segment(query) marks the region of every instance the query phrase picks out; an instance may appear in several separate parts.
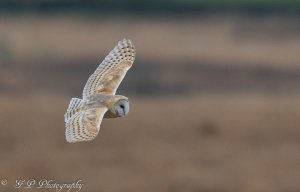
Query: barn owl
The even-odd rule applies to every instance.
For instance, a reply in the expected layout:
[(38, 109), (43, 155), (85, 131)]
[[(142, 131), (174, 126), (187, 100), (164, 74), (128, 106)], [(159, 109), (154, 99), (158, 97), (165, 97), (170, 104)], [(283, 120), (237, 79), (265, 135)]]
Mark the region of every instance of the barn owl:
[(129, 111), (129, 101), (127, 97), (120, 95), (115, 95), (117, 89), (127, 72), (131, 67), (135, 58), (135, 47), (131, 40), (125, 39), (119, 42), (114, 48), (105, 58), (95, 71), (89, 78), (83, 90), (83, 94), (82, 99), (76, 98), (72, 98), (69, 104), (67, 111), (64, 116), (66, 129), (65, 134), (67, 142), (71, 143), (85, 141), (93, 140), (98, 134), (100, 127), (103, 118), (112, 118), (123, 117), (127, 115)]

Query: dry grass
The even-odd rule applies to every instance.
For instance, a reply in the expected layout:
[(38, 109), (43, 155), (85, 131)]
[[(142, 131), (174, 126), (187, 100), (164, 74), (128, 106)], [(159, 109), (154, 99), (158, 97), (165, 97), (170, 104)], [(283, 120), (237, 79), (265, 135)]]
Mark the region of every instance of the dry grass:
[(299, 135), (299, 124), (300, 104), (299, 97), (280, 96), (212, 96), (146, 99), (138, 98), (131, 98), (131, 111), (129, 117), (113, 120), (104, 120), (99, 137), (94, 142), (77, 144), (67, 144), (64, 139), (64, 133), (63, 114), (69, 99), (63, 97), (38, 95), (25, 97), (1, 97), (0, 104), (3, 109), (0, 114), (1, 130), (0, 146), (2, 155), (1, 164), (1, 176), (8, 178), (11, 184), (17, 178), (50, 178), (62, 182), (77, 180), (81, 178), (85, 184), (84, 191), (166, 191), (170, 192), (189, 191), (241, 191), (248, 192), (263, 191), (267, 192), (294, 191), (300, 190), (298, 180), (300, 176)]
[[(45, 178), (53, 179), (61, 183), (82, 179), (85, 185), (83, 191), (99, 191), (112, 192), (116, 191), (171, 192), (262, 192), (290, 192), (299, 191), (300, 165), (299, 144), (300, 138), (299, 56), (300, 44), (299, 31), (300, 27), (297, 18), (275, 17), (254, 18), (237, 16), (186, 18), (136, 18), (132, 17), (100, 18), (79, 18), (71, 16), (40, 17), (36, 16), (10, 17), (3, 15), (0, 19), (0, 107), (0, 121), (1, 125), (0, 144), (1, 155), (0, 178), (7, 178), (9, 182), (7, 189), (0, 185), (0, 190), (14, 191), (13, 184), (16, 179)], [(104, 120), (100, 133), (95, 141), (77, 144), (67, 144), (64, 137), (64, 127), (63, 116), (71, 96), (79, 95), (86, 80), (95, 68), (99, 59), (106, 54), (115, 42), (125, 36), (132, 38), (137, 46), (137, 59), (134, 66), (120, 87), (120, 94), (129, 93), (131, 101), (131, 111), (128, 117), (112, 120)], [(167, 95), (161, 98), (150, 94)]]

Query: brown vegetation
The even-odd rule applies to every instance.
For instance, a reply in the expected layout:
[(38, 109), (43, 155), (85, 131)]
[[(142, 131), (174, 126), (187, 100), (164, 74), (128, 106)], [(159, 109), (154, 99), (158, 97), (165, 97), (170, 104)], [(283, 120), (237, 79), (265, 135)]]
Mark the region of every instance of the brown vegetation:
[[(0, 186), (0, 191), (15, 191), (13, 186), (16, 179), (52, 179), (60, 183), (77, 181), (82, 178), (84, 185), (82, 191), (100, 191), (109, 192), (118, 191), (213, 192), (262, 192), (299, 191), (300, 165), (299, 147), (300, 143), (300, 113), (299, 22), (291, 18), (266, 17), (257, 19), (237, 16), (171, 19), (103, 18), (79, 18), (70, 16), (40, 17), (27, 15), (23, 18), (3, 16), (0, 19), (0, 92), (0, 121), (1, 125), (0, 144), (1, 159), (0, 170), (0, 179), (8, 178), (8, 186)], [(69, 144), (65, 142), (63, 115), (71, 97), (80, 96), (85, 82), (101, 59), (117, 41), (125, 36), (132, 38), (137, 48), (137, 58), (133, 68), (123, 82), (119, 93), (129, 95), (132, 107), (128, 117), (111, 120), (104, 120), (98, 137), (92, 142)], [(45, 191), (41, 189), (32, 189), (29, 191)]]
[(131, 111), (128, 117), (114, 120), (105, 119), (99, 135), (94, 142), (71, 144), (65, 143), (64, 134), (63, 114), (68, 102), (68, 97), (46, 96), (1, 98), (2, 109), (0, 116), (2, 134), (0, 139), (1, 155), (1, 176), (8, 178), (10, 185), (18, 178), (34, 178), (38, 179), (45, 178), (54, 179), (58, 182), (68, 182), (82, 179), (84, 184), (84, 191), (223, 191), (288, 191), (299, 190), (300, 165), (299, 146), (300, 137), (299, 122), (300, 104), (299, 97), (253, 96), (212, 96), (145, 99), (137, 98), (131, 98)]

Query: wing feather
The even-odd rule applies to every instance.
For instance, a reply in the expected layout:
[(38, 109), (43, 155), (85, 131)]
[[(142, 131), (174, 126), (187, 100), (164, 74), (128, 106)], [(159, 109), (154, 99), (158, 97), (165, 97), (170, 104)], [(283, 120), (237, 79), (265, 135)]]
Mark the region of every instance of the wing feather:
[(64, 116), (65, 122), (65, 123), (76, 113), (81, 109), (82, 105), (82, 100), (78, 98), (72, 98), (69, 104), (67, 111)]
[(66, 133), (65, 131), (66, 140), (70, 143), (93, 140), (98, 134), (102, 120), (104, 115), (107, 110), (108, 109), (103, 107), (101, 108), (92, 109), (76, 112), (66, 123)]
[(95, 72), (91, 75), (86, 84), (83, 91), (83, 100), (90, 96), (95, 94), (102, 93), (111, 94), (115, 94), (118, 87), (125, 76), (127, 71), (132, 65), (134, 61), (135, 57), (135, 48), (131, 40), (124, 39), (124, 40), (118, 42), (117, 46), (109, 53), (98, 67)]

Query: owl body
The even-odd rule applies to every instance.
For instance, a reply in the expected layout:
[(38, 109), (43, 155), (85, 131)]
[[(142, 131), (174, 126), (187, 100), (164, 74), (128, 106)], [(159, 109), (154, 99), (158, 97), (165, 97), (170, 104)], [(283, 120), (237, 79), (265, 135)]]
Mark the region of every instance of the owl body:
[[(113, 114), (113, 110), (115, 106), (114, 104), (118, 101), (120, 101), (124, 100), (129, 102), (128, 98), (124, 96), (120, 95), (99, 94), (97, 94), (90, 97), (85, 101), (83, 101), (82, 106), (82, 110), (89, 110), (95, 108), (103, 107), (107, 108), (107, 112), (104, 114), (104, 118), (114, 118), (121, 117), (114, 113)], [(129, 108), (128, 109), (129, 111)]]
[(70, 143), (93, 140), (98, 134), (100, 127), (103, 118), (112, 118), (123, 117), (127, 115), (129, 111), (129, 101), (127, 97), (120, 95), (115, 95), (117, 89), (127, 72), (133, 64), (135, 56), (135, 48), (133, 44), (130, 40), (125, 39), (118, 42), (118, 44), (105, 58), (88, 80), (83, 91), (83, 99), (76, 98), (72, 98), (70, 102), (66, 113), (65, 113), (66, 139)]

